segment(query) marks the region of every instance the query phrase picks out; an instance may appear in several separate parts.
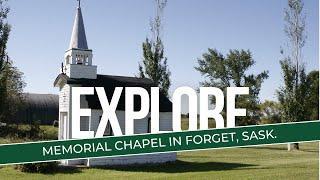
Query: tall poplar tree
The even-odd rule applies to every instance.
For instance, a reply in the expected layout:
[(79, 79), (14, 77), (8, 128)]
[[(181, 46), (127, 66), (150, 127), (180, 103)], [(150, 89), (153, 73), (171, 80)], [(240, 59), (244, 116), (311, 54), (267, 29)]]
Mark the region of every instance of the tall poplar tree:
[[(287, 54), (281, 49), (281, 53), (284, 57), (280, 62), (283, 78), (284, 83), (277, 92), (279, 101), (281, 105), (281, 114), (282, 122), (292, 122), (303, 121), (307, 120), (307, 102), (305, 98), (304, 99), (304, 94), (307, 90), (307, 77), (305, 72), (305, 68), (303, 62), (302, 54), (302, 50), (305, 44), (306, 37), (305, 30), (305, 16), (303, 13), (303, 4), (302, 0), (288, 0), (288, 6), (285, 12), (285, 33), (288, 39), (287, 48), (288, 52)], [(299, 143), (294, 143), (292, 144), (288, 144), (288, 150), (299, 149)]]
[(6, 96), (7, 88), (6, 84), (7, 80), (5, 73), (8, 68), (8, 57), (6, 51), (6, 45), (8, 41), (10, 29), (10, 25), (6, 21), (9, 10), (9, 8), (5, 6), (5, 2), (2, 0), (0, 0), (0, 123), (1, 121), (3, 122), (4, 121), (4, 117), (6, 102)]
[(167, 59), (164, 55), (164, 46), (161, 38), (162, 26), (162, 17), (164, 9), (167, 3), (167, 0), (155, 0), (156, 6), (156, 15), (154, 19), (150, 22), (152, 38), (146, 38), (146, 41), (142, 43), (143, 53), (143, 57), (142, 64), (139, 63), (139, 77), (144, 78), (146, 77), (152, 79), (159, 87), (163, 94), (168, 95), (168, 91), (171, 85), (170, 74), (171, 74), (167, 64)]

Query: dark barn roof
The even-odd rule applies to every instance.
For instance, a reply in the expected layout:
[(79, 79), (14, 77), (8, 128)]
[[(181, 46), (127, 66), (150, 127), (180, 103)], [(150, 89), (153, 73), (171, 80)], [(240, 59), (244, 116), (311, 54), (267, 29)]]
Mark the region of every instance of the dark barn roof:
[(16, 121), (22, 123), (29, 123), (36, 120), (36, 121), (40, 121), (41, 124), (52, 124), (54, 120), (58, 120), (59, 110), (59, 97), (58, 95), (50, 94), (40, 94), (28, 93), (24, 93), (23, 96), (24, 102), (22, 107), (18, 109), (18, 110), (15, 116)]
[[(70, 84), (81, 84), (82, 87), (104, 87), (107, 96), (109, 101), (111, 100), (114, 91), (116, 87), (141, 87), (147, 90), (150, 96), (151, 87), (157, 87), (151, 79), (145, 78), (128, 77), (122, 76), (101, 75), (97, 75), (97, 79), (73, 79), (63, 74), (60, 74), (55, 81), (55, 86), (58, 81), (62, 79), (65, 83)], [(172, 112), (172, 103), (164, 94), (160, 92), (159, 97), (159, 112)], [(89, 108), (94, 109), (102, 109), (98, 97), (95, 91), (95, 95), (87, 95), (86, 98)], [(123, 89), (120, 99), (118, 103), (117, 110), (125, 110), (125, 89)], [(134, 100), (134, 107), (135, 111), (141, 110), (141, 99), (137, 96)]]
[(27, 105), (32, 108), (57, 108), (59, 105), (59, 99), (58, 95), (52, 94), (40, 94), (28, 93), (24, 93), (23, 95), (26, 106)]

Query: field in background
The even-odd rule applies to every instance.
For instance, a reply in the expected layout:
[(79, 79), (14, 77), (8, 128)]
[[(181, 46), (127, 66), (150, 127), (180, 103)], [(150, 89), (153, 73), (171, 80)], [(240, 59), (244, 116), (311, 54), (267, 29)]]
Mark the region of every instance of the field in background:
[[(118, 167), (90, 168), (83, 167), (79, 168), (72, 168), (62, 167), (59, 171), (49, 174), (41, 174), (23, 173), (16, 170), (11, 166), (0, 166), (0, 179), (71, 179), (139, 179), (229, 179), (319, 179), (318, 153), (319, 147), (318, 142), (301, 144), (301, 151), (288, 152), (285, 145), (274, 145), (259, 147), (222, 149), (178, 153), (178, 160), (174, 163), (155, 165), (146, 165)], [(45, 130), (47, 138), (56, 137), (57, 129), (50, 126), (42, 126), (41, 129)], [(8, 143), (18, 141), (4, 137), (0, 141), (0, 143)], [(184, 128), (185, 130), (185, 122), (183, 122)]]

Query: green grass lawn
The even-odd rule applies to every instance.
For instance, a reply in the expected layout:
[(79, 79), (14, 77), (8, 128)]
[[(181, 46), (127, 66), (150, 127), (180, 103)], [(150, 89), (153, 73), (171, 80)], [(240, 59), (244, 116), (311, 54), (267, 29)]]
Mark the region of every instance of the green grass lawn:
[[(185, 152), (178, 153), (178, 160), (174, 163), (155, 165), (146, 165), (117, 167), (91, 168), (72, 168), (62, 167), (57, 172), (50, 174), (41, 174), (23, 173), (16, 170), (11, 166), (6, 166), (0, 167), (0, 179), (91, 179), (180, 179), (319, 179), (319, 163), (318, 152), (319, 146), (317, 142), (312, 143), (306, 143), (300, 144), (301, 150), (299, 151), (288, 152), (285, 145), (275, 145), (259, 147), (222, 149), (201, 151)], [(42, 127), (47, 129), (46, 131), (50, 132), (52, 137), (57, 131), (49, 127)], [(9, 139), (0, 139), (0, 143), (9, 143)]]

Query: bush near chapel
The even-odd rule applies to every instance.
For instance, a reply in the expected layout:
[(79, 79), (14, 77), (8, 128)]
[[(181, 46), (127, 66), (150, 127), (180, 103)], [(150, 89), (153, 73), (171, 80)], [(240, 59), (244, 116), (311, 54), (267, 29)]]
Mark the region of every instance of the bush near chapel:
[(33, 163), (17, 165), (16, 164), (15, 169), (20, 170), (21, 172), (38, 173), (50, 173), (56, 171), (58, 168), (58, 162), (46, 162), (42, 163)]

